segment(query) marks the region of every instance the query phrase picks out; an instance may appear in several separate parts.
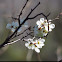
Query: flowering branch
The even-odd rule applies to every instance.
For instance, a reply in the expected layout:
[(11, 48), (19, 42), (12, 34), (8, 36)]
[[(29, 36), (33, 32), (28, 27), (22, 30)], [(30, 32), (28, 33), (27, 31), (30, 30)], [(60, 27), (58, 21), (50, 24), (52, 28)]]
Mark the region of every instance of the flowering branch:
[[(12, 24), (7, 24), (7, 29), (9, 25), (12, 32), (13, 31), (13, 33), (10, 36), (6, 38), (5, 42), (4, 43), (0, 45), (0, 48), (4, 47), (5, 46), (9, 44), (10, 45), (20, 40), (26, 41), (25, 45), (29, 49), (35, 50), (38, 53), (40, 52), (40, 48), (42, 48), (42, 46), (44, 46), (45, 39), (43, 39), (43, 38), (48, 36), (49, 32), (51, 32), (53, 28), (54, 29), (55, 28), (55, 24), (51, 23), (52, 20), (48, 20), (48, 17), (50, 15), (50, 13), (48, 15), (46, 15), (42, 13), (40, 13), (32, 17), (29, 16), (32, 14), (32, 12), (38, 7), (39, 4), (41, 3), (39, 2), (33, 9), (31, 9), (31, 11), (29, 13), (26, 18), (22, 21), (20, 20), (20, 17), (22, 14), (23, 9), (26, 7), (27, 3), (29, 0), (26, 1), (25, 5), (23, 7), (19, 15), (18, 15), (18, 18), (14, 18), (13, 16), (12, 19), (14, 19), (14, 20), (18, 20), (18, 22), (12, 22)], [(37, 25), (33, 27), (33, 30), (31, 30), (32, 29), (31, 26), (23, 31), (22, 33), (19, 34), (16, 33), (21, 31), (20, 29), (23, 25), (25, 25), (25, 23), (27, 20), (30, 20), (36, 18), (37, 16), (42, 15), (46, 18), (40, 18), (40, 20), (38, 20), (36, 23)], [(12, 40), (13, 38), (17, 37), (23, 34), (25, 31), (27, 35), (22, 37), (22, 38), (14, 41), (10, 41), (10, 40)], [(30, 35), (31, 37), (33, 37), (33, 38), (25, 39), (28, 36)], [(26, 31), (29, 30), (30, 31), (30, 33), (27, 33)], [(38, 31), (35, 36), (35, 31)], [(31, 34), (33, 33), (34, 35)], [(20, 22), (22, 22), (20, 23)], [(10, 42), (9, 41), (10, 41)]]
[[(31, 10), (25, 19), (19, 26), (13, 33), (14, 34), (12, 34), (8, 37), (6, 39), (3, 44), (0, 45), (0, 49), (1, 48), (6, 44), (9, 42), (7, 41), (11, 41), (10, 40), (16, 33), (19, 29), (20, 28), (21, 28), (24, 23), (29, 19), (29, 17), (31, 14), (36, 8), (40, 3), (40, 2), (32, 9)], [(19, 16), (21, 15), (22, 11), (21, 11)], [(19, 18), (18, 16), (18, 20), (20, 20), (20, 17)], [(27, 1), (25, 5), (27, 4), (28, 0)], [(35, 16), (34, 18), (38, 16), (39, 15)], [(22, 10), (23, 10), (25, 6), (24, 6)], [(40, 15), (43, 14), (42, 12)], [(33, 18), (32, 17), (32, 19), (33, 19)]]
[[(7, 29), (9, 25), (10, 26), (9, 30), (10, 28), (13, 33), (9, 36), (8, 36), (4, 42), (0, 45), (0, 49), (1, 48), (7, 45), (12, 45), (12, 44), (17, 42), (21, 40), (26, 42), (25, 45), (28, 49), (30, 49), (34, 50), (38, 53), (40, 53), (40, 47), (41, 49), (44, 45), (45, 40), (44, 37), (46, 37), (46, 39), (49, 33), (50, 32), (55, 28), (55, 24), (51, 23), (51, 21), (58, 19), (59, 19), (59, 16), (62, 15), (62, 13), (59, 14), (56, 18), (52, 20), (48, 20), (48, 15), (49, 17), (50, 13), (46, 15), (44, 13), (40, 13), (32, 17), (30, 17), (30, 16), (35, 9), (40, 5), (40, 1), (33, 9), (32, 8), (24, 20), (20, 20), (20, 16), (21, 16), (23, 11), (27, 4), (29, 0), (26, 0), (26, 2), (21, 11), (20, 12), (20, 13), (17, 18), (13, 17), (10, 17), (14, 20), (19, 20), (16, 22), (13, 21), (12, 24), (7, 24), (7, 28), (6, 26)], [(38, 16), (41, 15), (45, 16), (43, 17), (45, 18), (39, 18), (41, 19), (37, 21), (35, 26), (33, 27), (33, 31), (31, 26), (24, 30), (22, 33), (18, 34), (17, 33), (21, 31), (20, 28), (26, 24), (24, 23), (28, 21), (26, 20), (30, 20), (36, 18)], [(25, 33), (26, 32), (27, 35), (26, 35), (21, 38), (14, 41), (11, 40)], [(41, 62), (40, 54), (37, 54), (39, 62), (40, 60)], [(33, 37), (32, 38), (24, 39), (29, 36)], [(26, 31), (28, 30), (31, 32), (27, 33)], [(36, 34), (35, 36), (35, 30), (36, 31), (38, 31)], [(33, 33), (34, 35), (32, 35)]]

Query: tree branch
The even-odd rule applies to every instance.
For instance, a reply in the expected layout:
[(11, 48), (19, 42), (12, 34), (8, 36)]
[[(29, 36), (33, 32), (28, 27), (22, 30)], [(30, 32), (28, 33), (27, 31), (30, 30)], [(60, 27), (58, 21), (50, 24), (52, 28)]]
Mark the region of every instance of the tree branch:
[(11, 16), (12, 19), (17, 20), (18, 20), (18, 18), (12, 17)]
[(10, 45), (19, 41), (21, 39), (17, 39), (17, 40), (10, 42), (9, 42), (3, 46)]
[(3, 41), (5, 42), (1, 44), (0, 47), (1, 49), (5, 44), (9, 43), (8, 42), (15, 34), (19, 29), (20, 28), (21, 28), (24, 23), (28, 20), (28, 18), (30, 15), (36, 8), (40, 3), (40, 2), (32, 9), (31, 10), (25, 19), (19, 26), (15, 31), (15, 32), (5, 39), (7, 40)]
[(33, 19), (40, 15), (44, 15), (42, 16), (47, 17), (42, 13), (38, 14), (35, 16), (27, 19)]
[(20, 13), (19, 16), (23, 15), (22, 14), (23, 9), (25, 8), (29, 0), (27, 0)]
[(27, 17), (26, 17), (28, 21), (28, 18), (31, 14), (37, 7), (40, 3), (40, 2), (32, 9), (31, 10)]
[(62, 11), (61, 13), (59, 13), (57, 17), (53, 19), (53, 21), (56, 20), (60, 19), (58, 18), (62, 15)]
[(26, 7), (27, 3), (29, 0), (27, 0), (20, 13), (18, 18), (19, 26), (20, 24), (20, 17), (22, 14), (23, 9)]
[(50, 13), (45, 17), (47, 17), (52, 13)]
[(35, 16), (27, 19), (33, 19), (40, 15), (43, 15), (46, 19), (50, 14), (50, 13), (46, 16), (45, 14), (42, 13), (38, 14)]
[(24, 38), (31, 34), (32, 33), (34, 32), (29, 32), (31, 33), (26, 33), (28, 34), (20, 39), (18, 39), (14, 41), (9, 42), (3, 46), (5, 46), (10, 45), (19, 41), (22, 40), (24, 41)]

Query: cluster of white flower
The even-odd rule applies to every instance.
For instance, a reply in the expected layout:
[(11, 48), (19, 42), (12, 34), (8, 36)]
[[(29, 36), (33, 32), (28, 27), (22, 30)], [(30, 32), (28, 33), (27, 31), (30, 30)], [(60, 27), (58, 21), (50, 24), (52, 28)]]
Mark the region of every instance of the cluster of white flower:
[[(48, 20), (48, 22), (46, 19), (42, 18), (36, 22), (37, 26), (38, 26), (38, 30), (40, 30), (44, 37), (45, 36), (46, 36), (48, 32), (51, 32), (53, 28), (54, 29), (55, 28), (55, 24), (51, 23), (52, 20)], [(48, 29), (49, 26), (49, 31)]]
[[(13, 32), (19, 27), (19, 23), (18, 22), (14, 22), (14, 21), (10, 24), (9, 22), (6, 27), (7, 29), (11, 29), (12, 33)], [(28, 27), (27, 23), (26, 23), (22, 26), (27, 27)], [(20, 32), (22, 29), (21, 28), (16, 32)], [(20, 20), (20, 23), (24, 22), (22, 21), (24, 20)]]
[(30, 39), (26, 39), (24, 40), (28, 42), (25, 43), (25, 46), (29, 49), (35, 50), (38, 54), (40, 51), (40, 49), (38, 49), (43, 47), (41, 46), (44, 46), (45, 39), (40, 39), (42, 38), (37, 39), (36, 40), (34, 36), (33, 39), (29, 38)]
[[(38, 33), (37, 31), (39, 30), (39, 34), (41, 32), (40, 36), (41, 35), (44, 36), (46, 36), (48, 33), (49, 32), (53, 31), (51, 30), (55, 28), (55, 24), (51, 23), (52, 20), (48, 20), (48, 22), (46, 19), (42, 18), (36, 22), (37, 25), (35, 27), (34, 32)], [(30, 39), (26, 39), (24, 40), (28, 42), (25, 43), (25, 46), (29, 49), (35, 50), (38, 54), (40, 51), (40, 49), (38, 49), (43, 47), (41, 46), (44, 46), (45, 39), (42, 39), (41, 36), (40, 37), (39, 39), (35, 39), (35, 37), (32, 38), (34, 39), (28, 38)]]

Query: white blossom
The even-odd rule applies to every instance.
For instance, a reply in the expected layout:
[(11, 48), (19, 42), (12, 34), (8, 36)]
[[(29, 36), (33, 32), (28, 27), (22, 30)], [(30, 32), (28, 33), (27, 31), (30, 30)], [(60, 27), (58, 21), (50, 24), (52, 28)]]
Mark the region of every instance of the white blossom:
[[(49, 32), (53, 31), (51, 30), (55, 28), (55, 24), (52, 24), (50, 21), (49, 24)], [(47, 23), (44, 28), (45, 28), (45, 29), (48, 33), (48, 23)]]
[(38, 38), (40, 39), (36, 40), (36, 45), (38, 48), (42, 48), (42, 46), (44, 46), (45, 39)]
[(35, 23), (39, 26), (37, 27), (41, 29), (44, 28), (45, 24), (46, 26), (47, 20), (43, 18), (39, 18), (41, 19), (39, 20)]
[(40, 39), (42, 38), (36, 39), (35, 40), (35, 36), (33, 39), (29, 38), (30, 39), (26, 39), (24, 40), (28, 42), (25, 43), (25, 46), (29, 49), (35, 50), (37, 53), (40, 53), (40, 49), (38, 49), (43, 47), (41, 46), (44, 46), (45, 39)]
[(38, 31), (39, 29), (43, 35), (44, 36), (46, 36), (49, 30), (49, 32), (51, 32), (53, 28), (54, 29), (55, 28), (55, 24), (51, 23), (52, 20), (48, 20), (48, 23), (46, 19), (42, 18), (39, 18), (41, 19), (36, 22), (36, 23), (38, 27)]
[[(6, 27), (7, 29), (11, 29), (12, 33), (13, 32), (17, 29), (19, 25), (18, 22), (14, 22), (14, 21), (10, 24), (9, 22)], [(18, 31), (19, 33), (21, 31), (21, 27)]]

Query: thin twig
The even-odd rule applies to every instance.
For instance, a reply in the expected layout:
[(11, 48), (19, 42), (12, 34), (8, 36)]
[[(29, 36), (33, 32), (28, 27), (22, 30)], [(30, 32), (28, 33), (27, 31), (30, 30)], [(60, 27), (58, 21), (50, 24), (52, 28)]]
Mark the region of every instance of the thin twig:
[(42, 14), (45, 18), (46, 16), (42, 13), (38, 14), (35, 16), (27, 19), (33, 19)]
[(20, 39), (24, 41), (24, 37), (25, 38), (29, 35), (33, 33), (34, 32), (29, 32), (31, 33), (26, 33), (28, 34)]
[(20, 26), (20, 17), (22, 14), (23, 9), (26, 7), (27, 3), (29, 0), (27, 0), (20, 13), (18, 16), (18, 21)]
[(31, 26), (26, 29), (21, 33), (11, 38), (11, 39), (15, 39), (13, 38), (17, 37), (21, 35), (26, 31), (31, 29)]
[(59, 13), (57, 17), (52, 20), (54, 21), (55, 20), (59, 20), (59, 18), (62, 14), (62, 11), (60, 14)]
[(13, 17), (9, 17), (15, 20), (18, 20), (18, 18)]
[(29, 0), (27, 0), (25, 4), (20, 12), (19, 16), (23, 15), (22, 14), (22, 12), (26, 6)]
[(17, 39), (17, 40), (10, 42), (9, 42), (3, 46), (5, 46), (10, 45), (19, 41), (21, 39)]

